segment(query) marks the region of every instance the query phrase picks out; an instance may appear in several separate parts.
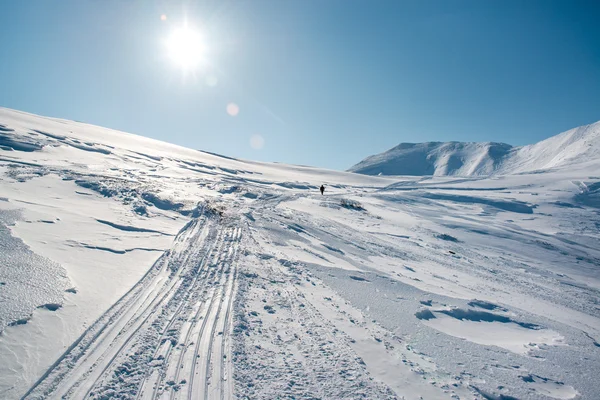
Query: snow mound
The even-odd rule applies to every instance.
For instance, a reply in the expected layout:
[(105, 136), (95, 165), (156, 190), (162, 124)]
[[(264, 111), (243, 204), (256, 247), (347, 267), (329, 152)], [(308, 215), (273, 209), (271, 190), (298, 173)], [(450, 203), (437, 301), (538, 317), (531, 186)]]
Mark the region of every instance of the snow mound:
[(578, 127), (532, 145), (516, 147), (503, 143), (486, 142), (482, 143), (466, 142), (451, 142), (403, 143), (385, 152), (368, 157), (349, 169), (349, 171), (368, 175), (461, 176), (488, 176), (494, 174), (509, 174), (530, 172), (568, 167), (578, 164), (598, 163), (600, 156), (600, 121), (594, 124)]
[(556, 332), (541, 327), (532, 323), (516, 321), (507, 316), (489, 312), (470, 309), (456, 309), (434, 310), (422, 309), (414, 315), (426, 325), (450, 335), (462, 338), (478, 344), (491, 345), (501, 347), (518, 354), (526, 354), (540, 343), (548, 345), (559, 345), (564, 344), (564, 338)]

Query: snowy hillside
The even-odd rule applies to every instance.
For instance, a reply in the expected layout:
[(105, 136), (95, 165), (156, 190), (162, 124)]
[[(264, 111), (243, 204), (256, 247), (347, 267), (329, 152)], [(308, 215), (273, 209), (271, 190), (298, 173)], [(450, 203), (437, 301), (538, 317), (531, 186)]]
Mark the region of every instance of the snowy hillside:
[(349, 171), (370, 175), (401, 175), (424, 176), (428, 175), (443, 176), (452, 175), (463, 176), (490, 175), (502, 166), (503, 160), (512, 150), (511, 145), (500, 143), (492, 143), (428, 142), (415, 144), (411, 143), (403, 143), (383, 153), (369, 157), (352, 167)]
[[(533, 146), (516, 149), (500, 144), (433, 144), (400, 146), (395, 151), (412, 160), (412, 173), (481, 175), (496, 172), (492, 177), (381, 177), (296, 166), (236, 160), (86, 124), (0, 109), (0, 398), (5, 399), (142, 399), (311, 398), (334, 399), (600, 399), (600, 354), (600, 177), (597, 166), (598, 124), (570, 131)], [(510, 156), (513, 175), (501, 175)], [(323, 196), (317, 189), (322, 183), (327, 187)]]
[(509, 174), (561, 168), (570, 168), (577, 164), (593, 164), (600, 167), (600, 122), (573, 129), (532, 145), (517, 147), (502, 143), (490, 143), (432, 142), (415, 144), (403, 143), (383, 153), (371, 156), (352, 167), (349, 171), (368, 175), (459, 176), (488, 176), (494, 174)]

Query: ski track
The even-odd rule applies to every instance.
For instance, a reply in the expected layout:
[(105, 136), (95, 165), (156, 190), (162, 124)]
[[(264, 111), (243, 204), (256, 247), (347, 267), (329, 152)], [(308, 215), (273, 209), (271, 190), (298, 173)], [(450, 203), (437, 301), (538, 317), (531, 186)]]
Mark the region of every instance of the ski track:
[(229, 398), (233, 391), (228, 339), (231, 322), (231, 311), (237, 274), (236, 261), (243, 228), (236, 225), (235, 221), (212, 215), (205, 215), (189, 222), (178, 234), (171, 249), (164, 254), (141, 280), (86, 331), (44, 374), (23, 397), (23, 399), (52, 398), (89, 398), (184, 399)]
[[(21, 395), (30, 383), (29, 368), (39, 377), (21, 399), (251, 399), (441, 398), (462, 399), (600, 399), (593, 372), (600, 366), (598, 280), (599, 179), (596, 165), (573, 171), (549, 170), (533, 174), (482, 178), (371, 178), (282, 165), (252, 163), (206, 155), (133, 137), (121, 138), (109, 131), (74, 132), (58, 126), (35, 130), (22, 128), (19, 116), (15, 129), (2, 126), (26, 152), (2, 153), (2, 207), (20, 207), (32, 215), (13, 227), (16, 235), (45, 251), (56, 244), (51, 224), (63, 224), (63, 230), (84, 225), (89, 209), (97, 213), (85, 233), (90, 239), (66, 240), (66, 245), (97, 255), (131, 260), (139, 250), (169, 247), (147, 271), (148, 261), (128, 261), (123, 269), (143, 278), (115, 286), (124, 296), (102, 303), (108, 310), (87, 328), (72, 326), (86, 331), (64, 351), (57, 340), (37, 360), (32, 357), (27, 336), (20, 345), (20, 332), (41, 336), (33, 329), (51, 327), (50, 316), (73, 325), (73, 314), (36, 314), (31, 325), (12, 327), (18, 347), (13, 361), (2, 359), (8, 378), (2, 380), (0, 397)], [(561, 334), (517, 344), (524, 354), (502, 347), (496, 337), (502, 332), (526, 337), (521, 327), (540, 335), (544, 332)], [(76, 286), (66, 290), (65, 304), (89, 310), (89, 296), (78, 302)], [(323, 196), (316, 190), (322, 180), (328, 187)], [(161, 246), (138, 246), (138, 241), (148, 240)], [(120, 240), (125, 248), (105, 244)], [(3, 277), (0, 288), (11, 286)], [(189, 222), (174, 235), (183, 220)], [(17, 295), (6, 304), (18, 304)], [(43, 281), (31, 273), (28, 279)]]
[[(159, 340), (160, 346), (157, 347), (152, 358), (154, 360), (161, 358), (161, 352), (164, 351), (164, 347), (166, 346), (166, 351), (163, 357), (167, 359), (170, 357), (173, 346), (170, 338), (169, 340), (169, 334), (176, 321), (180, 311), (184, 304), (185, 303), (181, 303), (178, 309), (171, 317), (167, 325), (162, 332)], [(156, 398), (158, 393), (160, 376), (159, 377), (160, 371), (158, 370), (152, 373), (151, 379), (144, 378), (139, 388), (144, 388), (150, 382), (155, 382), (149, 386), (154, 387), (152, 398)], [(140, 390), (135, 398), (140, 398), (144, 391)], [(202, 270), (203, 274), (206, 275), (206, 270)], [(220, 238), (216, 239), (218, 243)], [(197, 279), (193, 282), (196, 283)]]

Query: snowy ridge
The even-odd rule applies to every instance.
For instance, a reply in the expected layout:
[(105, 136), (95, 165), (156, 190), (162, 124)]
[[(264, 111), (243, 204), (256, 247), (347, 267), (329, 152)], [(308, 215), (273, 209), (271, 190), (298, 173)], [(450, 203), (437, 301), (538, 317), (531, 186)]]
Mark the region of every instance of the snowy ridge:
[(451, 142), (403, 143), (385, 152), (368, 157), (349, 169), (349, 171), (370, 175), (459, 176), (488, 176), (494, 174), (507, 174), (537, 171), (555, 168), (567, 168), (577, 164), (595, 163), (600, 166), (600, 122), (575, 128), (535, 144), (515, 148), (509, 144), (492, 142), (478, 143)]
[[(493, 177), (374, 176), (309, 167), (247, 161), (194, 150), (96, 126), (0, 109), (0, 399), (231, 399), (315, 398), (338, 399), (599, 399), (600, 391), (593, 373), (600, 368), (600, 237), (600, 178), (597, 167), (596, 125), (570, 131), (541, 145), (514, 149), (501, 144), (432, 144), (399, 146), (397, 151), (411, 154), (415, 167), (465, 174), (494, 173)], [(503, 158), (511, 156), (516, 173), (502, 176)], [(533, 164), (545, 169), (527, 172)]]
[(513, 155), (505, 163), (502, 170), (505, 173), (517, 173), (560, 168), (570, 168), (588, 164), (600, 166), (600, 122), (595, 123), (572, 129), (534, 144), (517, 148)]
[(489, 175), (495, 172), (502, 165), (502, 161), (512, 149), (511, 145), (500, 143), (492, 143), (428, 142), (426, 143), (403, 143), (383, 153), (371, 156), (352, 167), (349, 171), (371, 175), (406, 175), (421, 176), (434, 175), (439, 176), (456, 175), (460, 176)]

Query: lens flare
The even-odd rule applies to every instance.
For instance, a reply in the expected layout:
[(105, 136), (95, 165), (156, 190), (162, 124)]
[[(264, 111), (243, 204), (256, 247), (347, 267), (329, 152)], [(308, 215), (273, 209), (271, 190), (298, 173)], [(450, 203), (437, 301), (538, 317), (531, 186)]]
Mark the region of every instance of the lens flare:
[(258, 150), (262, 149), (264, 147), (265, 141), (264, 137), (258, 134), (254, 134), (250, 139), (250, 145), (253, 149)]
[(240, 110), (238, 105), (234, 103), (229, 103), (226, 108), (226, 110), (229, 115), (234, 117), (238, 115)]
[(208, 75), (206, 78), (206, 84), (210, 87), (215, 87), (218, 83), (218, 78), (214, 75)]

